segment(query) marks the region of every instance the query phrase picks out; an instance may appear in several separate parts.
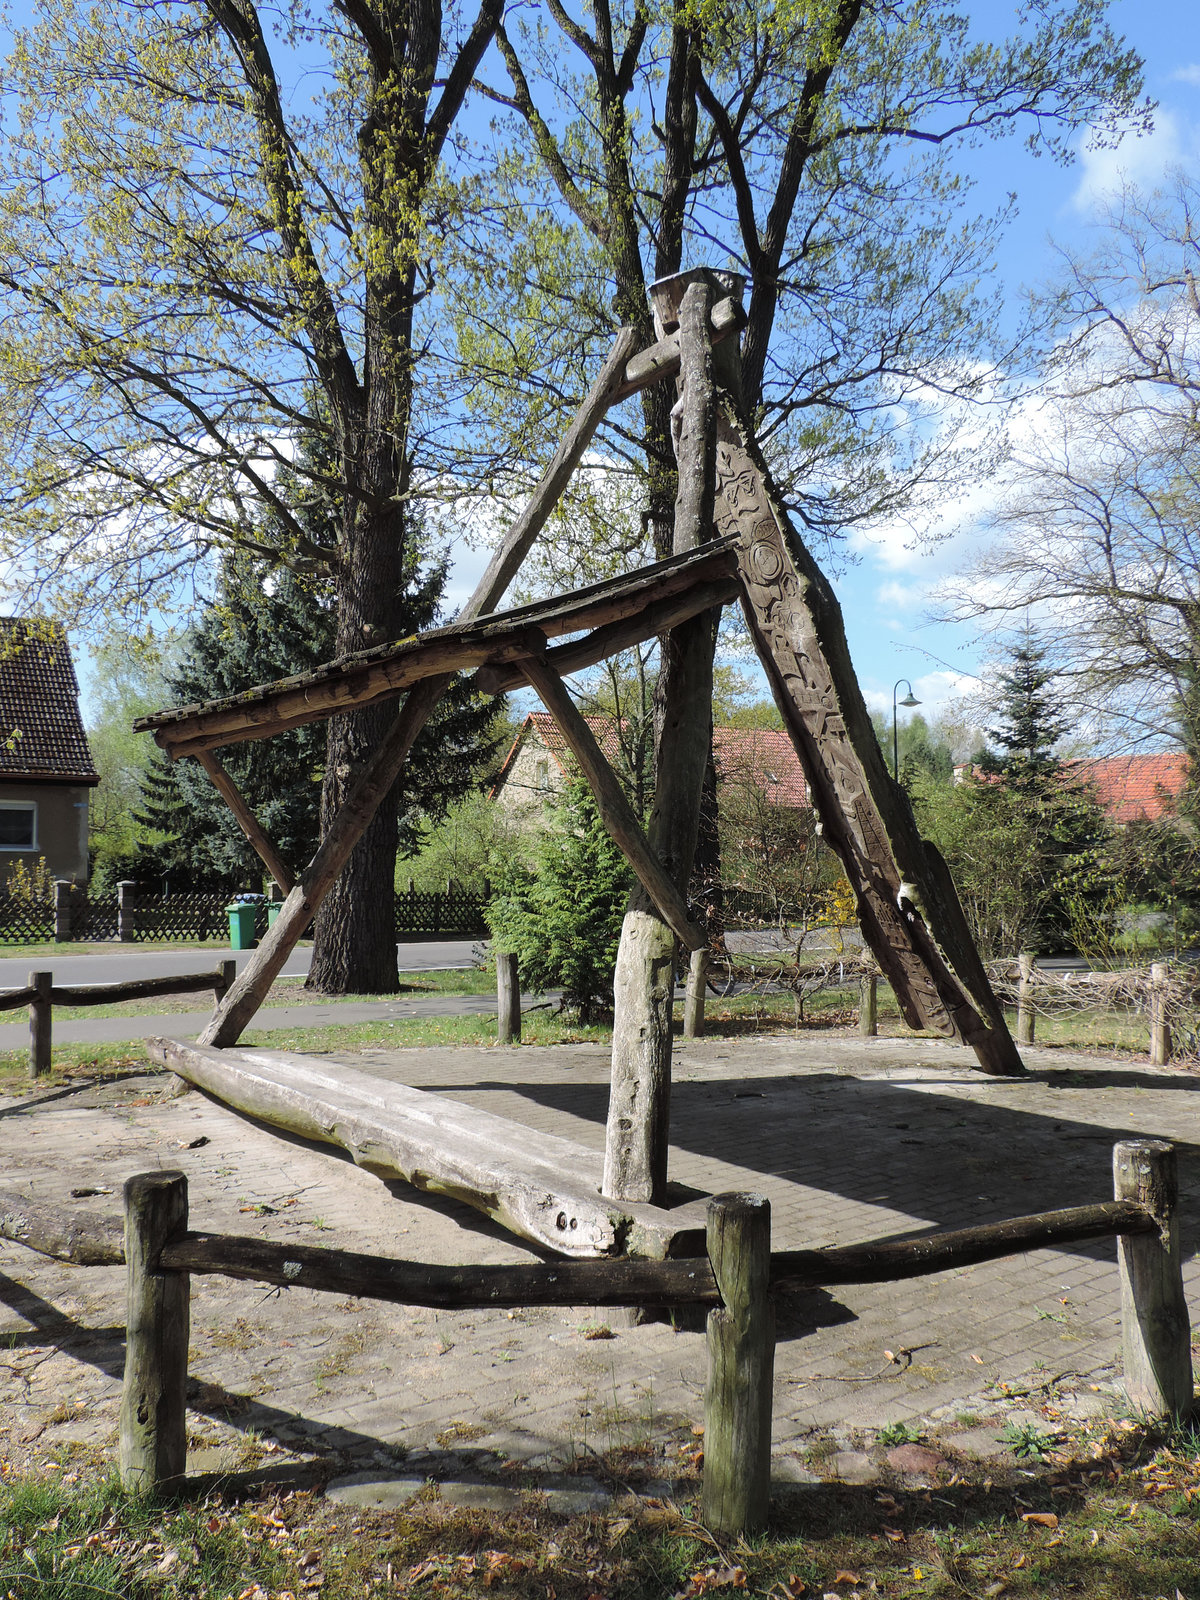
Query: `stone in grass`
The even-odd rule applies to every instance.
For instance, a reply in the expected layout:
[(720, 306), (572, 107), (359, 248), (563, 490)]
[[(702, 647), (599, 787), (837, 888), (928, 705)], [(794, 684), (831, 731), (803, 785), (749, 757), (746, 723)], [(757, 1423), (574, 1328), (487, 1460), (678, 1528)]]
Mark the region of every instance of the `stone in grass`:
[(933, 1477), (945, 1463), (945, 1458), (934, 1449), (917, 1443), (906, 1443), (886, 1451), (886, 1460), (893, 1469), (907, 1475)]
[(392, 1510), (401, 1508), (426, 1486), (427, 1479), (419, 1477), (380, 1477), (377, 1473), (362, 1472), (331, 1480), (326, 1489), (327, 1498), (336, 1502), (370, 1510)]
[(879, 1476), (879, 1469), (865, 1452), (850, 1450), (839, 1450), (819, 1464), (824, 1481), (838, 1481), (850, 1484), (864, 1484), (876, 1482)]

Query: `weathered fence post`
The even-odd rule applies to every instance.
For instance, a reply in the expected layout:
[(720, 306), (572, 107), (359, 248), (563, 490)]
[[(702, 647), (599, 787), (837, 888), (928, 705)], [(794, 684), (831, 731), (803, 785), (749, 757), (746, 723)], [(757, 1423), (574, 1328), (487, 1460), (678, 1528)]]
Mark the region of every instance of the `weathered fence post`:
[(878, 1033), (877, 990), (877, 976), (873, 973), (860, 977), (859, 1032), (862, 1037), (876, 1037)]
[(1035, 1036), (1035, 1022), (1032, 992), (1034, 969), (1034, 960), (1032, 952), (1022, 951), (1019, 955), (1019, 978), (1016, 1029), (1016, 1040), (1018, 1044), (1033, 1044)]
[(712, 1198), (707, 1209), (707, 1250), (723, 1303), (708, 1315), (702, 1515), (706, 1525), (716, 1533), (733, 1536), (761, 1529), (766, 1523), (769, 1501), (774, 1341), (774, 1312), (768, 1293), (770, 1269), (770, 1205), (765, 1196), (736, 1192)]
[(520, 1042), (521, 1034), (521, 1018), (518, 958), (514, 952), (497, 951), (496, 956), (498, 1015), (497, 1024), (498, 1042), (503, 1045), (514, 1045)]
[(1128, 1140), (1114, 1145), (1114, 1193), (1117, 1200), (1132, 1200), (1146, 1207), (1159, 1223), (1159, 1233), (1118, 1236), (1118, 1265), (1120, 1274), (1125, 1385), (1130, 1403), (1142, 1411), (1183, 1420), (1191, 1414), (1193, 1399), (1190, 1321), (1184, 1294), (1176, 1212), (1178, 1192), (1176, 1147), (1163, 1140)]
[(124, 1186), (127, 1287), (126, 1359), (120, 1412), (119, 1439), (120, 1478), (127, 1491), (149, 1495), (184, 1477), (186, 1458), (186, 1396), (190, 1311), (190, 1281), (189, 1274), (156, 1270), (162, 1247), (187, 1233), (187, 1179), (180, 1171), (161, 1171), (129, 1177)]
[(118, 883), (118, 941), (123, 942), (133, 942), (135, 938), (137, 886), (135, 881), (125, 880)]
[(47, 971), (30, 971), (27, 986), (35, 993), (29, 1004), (30, 1043), (30, 1060), (29, 1077), (36, 1079), (49, 1073), (52, 1065), (52, 1017), (51, 992), (53, 981), (52, 973)]
[(214, 1000), (218, 1005), (234, 982), (237, 973), (236, 958), (226, 958), (220, 962), (220, 978), (214, 985)]
[(691, 954), (684, 1002), (683, 1025), (684, 1038), (699, 1038), (704, 1034), (706, 989), (711, 956), (709, 950), (693, 950)]
[(70, 942), (75, 937), (79, 899), (75, 886), (70, 880), (58, 879), (54, 882), (55, 899), (54, 910), (54, 942)]
[(1170, 1023), (1168, 1019), (1169, 969), (1165, 963), (1153, 963), (1150, 970), (1150, 993), (1149, 1006), (1150, 1028), (1149, 1057), (1151, 1065), (1165, 1065), (1171, 1060), (1172, 1044)]

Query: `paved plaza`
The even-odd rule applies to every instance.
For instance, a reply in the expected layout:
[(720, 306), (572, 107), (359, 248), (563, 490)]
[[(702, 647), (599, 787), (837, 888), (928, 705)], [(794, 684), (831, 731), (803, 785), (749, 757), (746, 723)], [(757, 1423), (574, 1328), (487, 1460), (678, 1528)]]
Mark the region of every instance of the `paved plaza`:
[[(1112, 1198), (1111, 1145), (1119, 1138), (1153, 1135), (1178, 1143), (1187, 1292), (1200, 1322), (1200, 1076), (1137, 1062), (1028, 1049), (1029, 1081), (991, 1080), (971, 1070), (968, 1051), (918, 1038), (864, 1040), (806, 1032), (795, 1037), (687, 1042), (677, 1047), (671, 1168), (676, 1200), (702, 1214), (704, 1194), (746, 1188), (768, 1195), (778, 1249), (893, 1237)], [(552, 1473), (624, 1444), (688, 1445), (702, 1412), (705, 1337), (693, 1318), (631, 1325), (623, 1315), (580, 1308), (446, 1313), (200, 1277), (193, 1278), (190, 1441), (197, 1470), (317, 1459), (337, 1473), (413, 1470), (436, 1477), (515, 1460)], [(898, 1422), (974, 1454), (998, 1453), (1003, 1423), (1120, 1412), (1116, 1246), (1106, 1241), (1016, 1257), (924, 1279), (811, 1293), (779, 1304), (774, 1415), (776, 1475), (783, 1479), (864, 1474), (877, 1431)], [(533, 1260), (522, 1244), (467, 1208), (374, 1178), (334, 1150), (281, 1136), (195, 1093), (166, 1099), (161, 1077), (0, 1101), (0, 1185), (40, 1199), (116, 1215), (127, 1175), (176, 1166), (189, 1175), (192, 1227), (446, 1263)], [(124, 1272), (66, 1267), (0, 1242), (0, 1454), (22, 1461), (71, 1445), (114, 1446), (123, 1348)], [(609, 1052), (597, 1046), (380, 1050), (346, 1056), (349, 1064), (602, 1149)]]

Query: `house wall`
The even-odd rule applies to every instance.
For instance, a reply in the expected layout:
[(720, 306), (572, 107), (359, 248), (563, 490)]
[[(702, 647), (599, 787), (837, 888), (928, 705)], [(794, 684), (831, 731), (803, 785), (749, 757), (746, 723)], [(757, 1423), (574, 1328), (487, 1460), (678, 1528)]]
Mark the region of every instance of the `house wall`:
[(85, 882), (88, 874), (88, 787), (82, 785), (0, 782), (0, 801), (34, 802), (37, 807), (36, 843), (32, 850), (0, 849), (0, 889), (16, 861), (23, 861), (31, 870), (39, 857), (44, 857), (52, 877)]
[(560, 766), (538, 735), (532, 731), (524, 740), (494, 800), (519, 826), (531, 826), (540, 823), (546, 803), (565, 789), (565, 778)]

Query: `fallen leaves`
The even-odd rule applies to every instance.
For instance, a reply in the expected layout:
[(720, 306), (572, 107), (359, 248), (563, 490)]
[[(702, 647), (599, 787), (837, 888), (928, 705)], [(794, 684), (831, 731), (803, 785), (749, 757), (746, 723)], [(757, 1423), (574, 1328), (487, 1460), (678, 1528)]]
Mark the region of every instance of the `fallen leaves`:
[(1039, 1526), (1051, 1529), (1058, 1529), (1060, 1520), (1056, 1514), (1043, 1512), (1028, 1512), (1021, 1515), (1021, 1520), (1027, 1524)]
[(705, 1595), (719, 1589), (737, 1588), (745, 1589), (747, 1585), (747, 1572), (742, 1566), (720, 1565), (697, 1571), (692, 1574), (686, 1587), (676, 1593), (675, 1600), (692, 1600), (696, 1597)]

